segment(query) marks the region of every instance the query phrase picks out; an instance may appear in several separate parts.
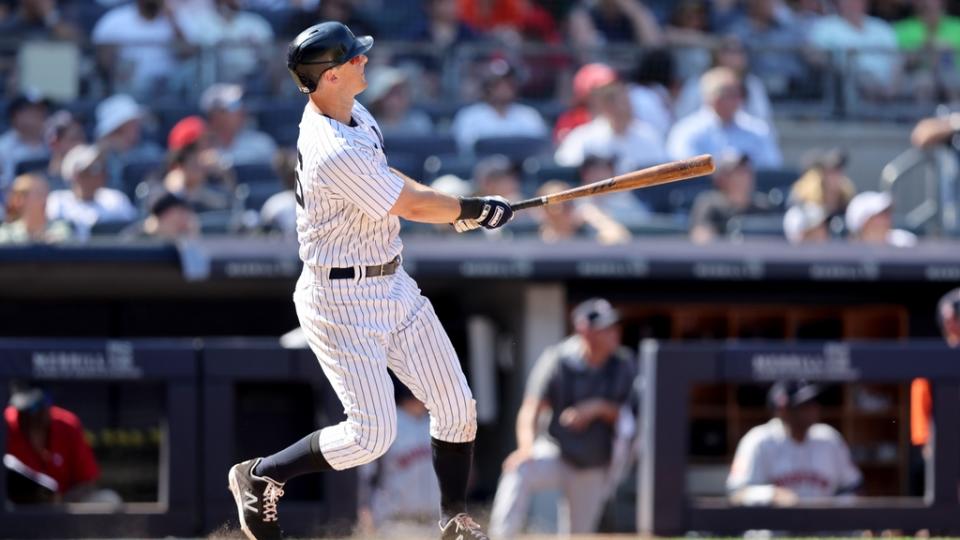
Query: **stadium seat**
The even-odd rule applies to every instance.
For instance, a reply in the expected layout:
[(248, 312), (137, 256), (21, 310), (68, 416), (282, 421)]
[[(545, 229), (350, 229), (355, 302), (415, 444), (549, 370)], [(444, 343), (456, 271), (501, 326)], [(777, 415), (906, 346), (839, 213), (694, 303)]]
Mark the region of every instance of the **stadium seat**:
[(758, 169), (756, 172), (756, 190), (766, 195), (769, 201), (773, 206), (780, 207), (784, 205), (792, 184), (799, 178), (800, 174), (798, 171), (788, 168), (782, 168), (778, 169)]
[(456, 155), (458, 151), (456, 143), (452, 136), (448, 134), (409, 136), (398, 136), (394, 134), (385, 134), (384, 148), (388, 158), (395, 153), (412, 154), (420, 156), (421, 162), (431, 155), (440, 156)]
[(491, 137), (478, 139), (474, 146), (474, 152), (477, 157), (481, 157), (496, 154), (502, 154), (516, 161), (522, 161), (528, 158), (542, 155), (552, 148), (551, 140), (547, 137), (511, 136), (513, 137)]
[(284, 190), (284, 187), (278, 182), (258, 182), (247, 184), (239, 184), (235, 191), (235, 195), (242, 203), (243, 207), (247, 210), (253, 210), (259, 212), (262, 208), (264, 204), (271, 196)]
[(95, 223), (91, 228), (90, 232), (91, 236), (111, 236), (116, 235), (123, 231), (137, 221), (135, 220), (130, 221), (124, 220), (113, 220), (115, 221), (99, 222)]
[(49, 162), (49, 157), (44, 158), (33, 159), (15, 162), (14, 174), (18, 176), (19, 175), (33, 172), (46, 173)]
[(749, 215), (737, 216), (731, 219), (728, 225), (729, 231), (737, 232), (745, 236), (760, 236), (783, 237), (784, 235), (782, 214), (760, 214), (756, 215)]
[(304, 111), (302, 103), (298, 101), (294, 102), (287, 100), (267, 100), (259, 102), (252, 102), (247, 105), (251, 115), (255, 115), (258, 128), (271, 136), (278, 145), (284, 147), (295, 147), (299, 133), (299, 124)]
[(234, 215), (232, 211), (211, 211), (198, 213), (198, 217), (200, 224), (201, 233), (204, 235), (220, 235), (232, 232), (234, 221)]
[(428, 157), (424, 164), (424, 180), (432, 180), (440, 176), (451, 174), (463, 179), (468, 180), (472, 179), (473, 168), (475, 164), (474, 160), (465, 158), (455, 155), (436, 155)]
[(182, 119), (189, 116), (195, 115), (204, 116), (198, 106), (179, 103), (164, 102), (150, 105), (152, 110), (157, 119), (157, 135), (162, 146), (166, 148), (166, 139), (170, 131), (175, 124)]
[(124, 193), (133, 200), (136, 194), (136, 187), (154, 173), (160, 173), (165, 165), (163, 161), (158, 160), (156, 161), (143, 161), (128, 163), (124, 165), (121, 173), (122, 179), (122, 184), (121, 188)]
[(390, 167), (394, 168), (415, 179), (420, 180), (424, 175), (424, 160), (419, 154), (411, 154), (399, 152), (391, 152), (388, 157), (388, 163)]
[(271, 184), (277, 184), (279, 180), (275, 171), (271, 164), (265, 163), (250, 163), (248, 164), (238, 164), (233, 166), (233, 170), (238, 184), (260, 184), (264, 183)]

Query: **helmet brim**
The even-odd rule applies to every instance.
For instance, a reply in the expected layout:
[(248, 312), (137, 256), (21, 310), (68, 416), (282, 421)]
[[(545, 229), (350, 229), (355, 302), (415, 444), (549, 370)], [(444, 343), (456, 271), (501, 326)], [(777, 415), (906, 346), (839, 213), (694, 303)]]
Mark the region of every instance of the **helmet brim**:
[(367, 53), (372, 47), (374, 43), (374, 38), (368, 35), (366, 36), (361, 36), (356, 38), (353, 45), (347, 55), (345, 62), (361, 54)]

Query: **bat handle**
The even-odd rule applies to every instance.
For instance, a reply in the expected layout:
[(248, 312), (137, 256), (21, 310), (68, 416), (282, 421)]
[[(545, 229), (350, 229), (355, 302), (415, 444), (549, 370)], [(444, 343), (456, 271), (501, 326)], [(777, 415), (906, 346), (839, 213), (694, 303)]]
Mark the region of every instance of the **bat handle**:
[(537, 197), (523, 200), (515, 203), (511, 203), (511, 209), (516, 212), (516, 211), (539, 207), (547, 204), (547, 196), (540, 196), (542, 197)]

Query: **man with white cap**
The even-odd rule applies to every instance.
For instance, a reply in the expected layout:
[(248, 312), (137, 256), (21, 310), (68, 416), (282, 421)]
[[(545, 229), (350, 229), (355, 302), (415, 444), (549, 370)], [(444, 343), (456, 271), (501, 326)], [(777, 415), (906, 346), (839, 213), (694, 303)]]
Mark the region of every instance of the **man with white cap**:
[(68, 152), (64, 159), (62, 167), (62, 175), (70, 188), (51, 192), (47, 201), (47, 219), (52, 220), (62, 219), (72, 224), (77, 234), (77, 238), (83, 240), (89, 237), (91, 229), (96, 223), (133, 221), (137, 216), (137, 211), (125, 194), (117, 190), (104, 187), (106, 179), (105, 160), (96, 146), (88, 145), (79, 145)]
[(828, 216), (822, 206), (812, 203), (803, 203), (791, 207), (784, 216), (783, 223), (784, 232), (787, 239), (791, 244), (814, 243), (828, 242), (830, 234), (827, 225)]
[(394, 133), (405, 136), (430, 134), (433, 130), (433, 124), (429, 116), (422, 111), (411, 108), (411, 99), (408, 78), (403, 70), (388, 66), (382, 66), (369, 69), (367, 77), (369, 85), (363, 96), (368, 107), (378, 120), (380, 126), (384, 133)]
[(277, 147), (272, 138), (267, 134), (247, 127), (247, 117), (243, 102), (244, 91), (242, 85), (219, 83), (208, 87), (201, 96), (200, 106), (206, 115), (213, 144), (224, 159), (231, 164), (272, 163)]
[(123, 185), (122, 170), (126, 164), (147, 161), (156, 161), (161, 159), (163, 155), (159, 147), (142, 139), (142, 120), (144, 111), (134, 98), (126, 94), (116, 94), (101, 101), (96, 108), (96, 117), (95, 136), (98, 146), (103, 149), (106, 161), (108, 185), (119, 188)]
[(899, 247), (911, 247), (917, 243), (917, 237), (908, 231), (892, 228), (892, 219), (893, 201), (891, 195), (885, 192), (866, 191), (855, 196), (847, 206), (845, 217), (846, 225), (851, 240), (876, 245), (889, 245)]

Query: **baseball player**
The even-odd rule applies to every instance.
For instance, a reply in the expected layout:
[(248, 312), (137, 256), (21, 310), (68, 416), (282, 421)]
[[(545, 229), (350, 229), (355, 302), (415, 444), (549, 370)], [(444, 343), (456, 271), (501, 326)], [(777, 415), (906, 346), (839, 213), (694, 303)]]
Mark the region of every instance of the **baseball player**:
[(798, 500), (830, 497), (853, 493), (861, 484), (861, 473), (852, 462), (849, 449), (840, 434), (829, 425), (818, 423), (819, 409), (817, 398), (821, 390), (820, 386), (800, 381), (785, 381), (774, 384), (769, 393), (770, 406), (775, 410), (775, 417), (767, 423), (752, 428), (739, 442), (727, 481), (727, 487), (733, 501), (742, 504), (763, 504), (790, 505)]
[(425, 223), (452, 223), (458, 232), (479, 228), (495, 229), (507, 223), (514, 213), (508, 203), (500, 197), (456, 198), (428, 188), (388, 167), (378, 124), (354, 98), (368, 86), (363, 72), (373, 37), (356, 37), (343, 23), (329, 21), (311, 27), (299, 34), (288, 46), (287, 66), (300, 91), (309, 97), (299, 127), (296, 187), (298, 240), (303, 269), (293, 296), (298, 317), (308, 342), (344, 408), (346, 420), (313, 433), (276, 454), (239, 463), (231, 468), (227, 478), (237, 506), (241, 527), (248, 538), (259, 540), (281, 538), (277, 507), (287, 480), (308, 473), (352, 468), (382, 456), (397, 436), (397, 419), (388, 367), (429, 409), (432, 458), (440, 489), (441, 539), (458, 540), (488, 539), (479, 526), (466, 512), (465, 501), (476, 429), (476, 406), (457, 357), (429, 301), (402, 268), (399, 217)]

